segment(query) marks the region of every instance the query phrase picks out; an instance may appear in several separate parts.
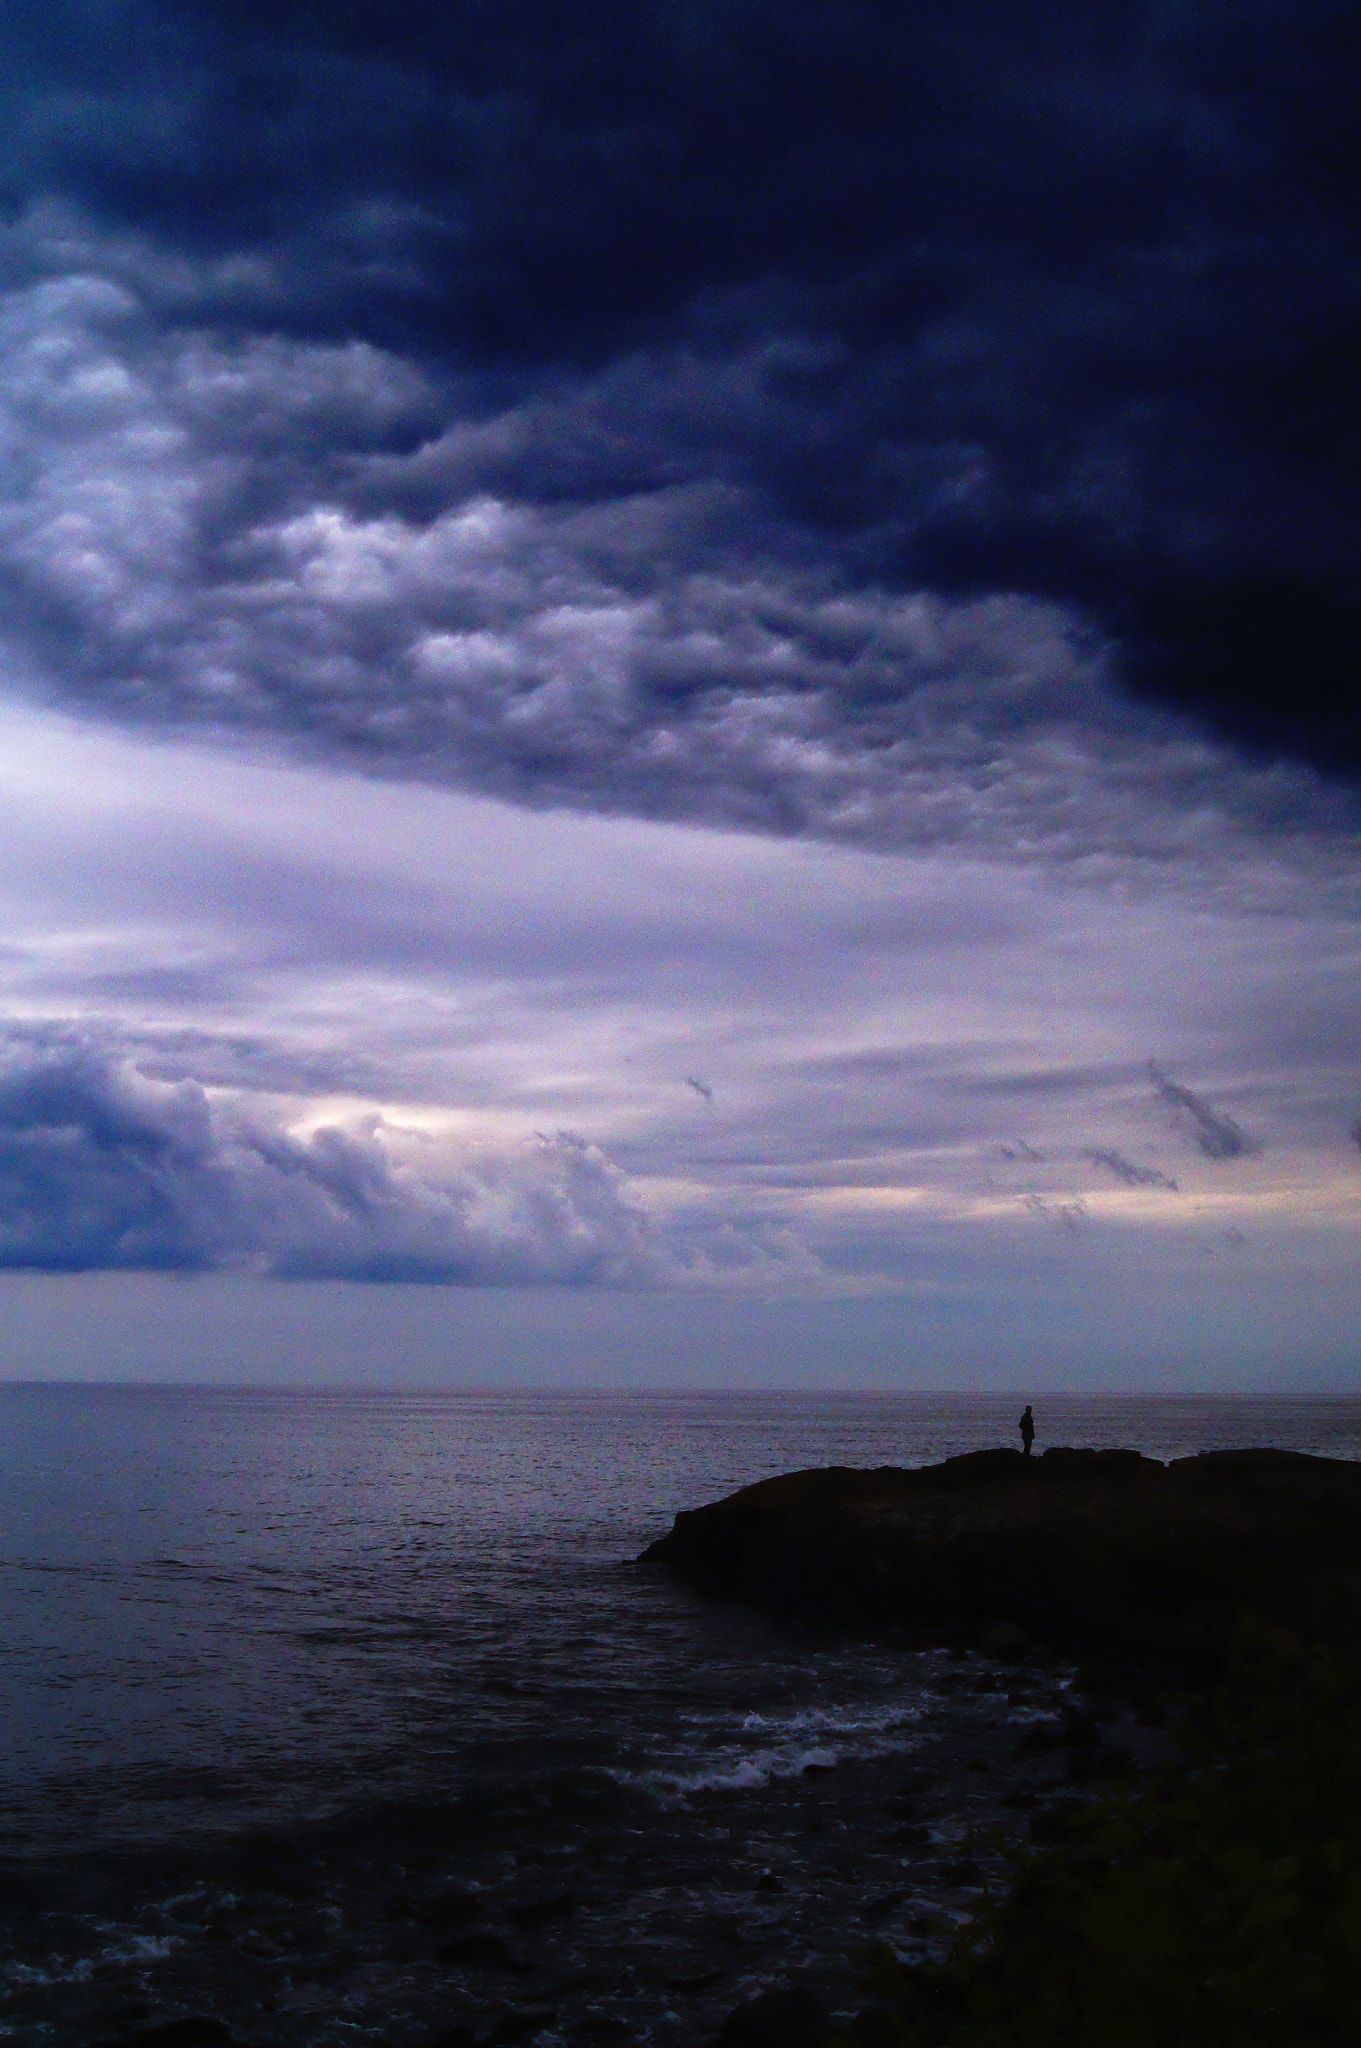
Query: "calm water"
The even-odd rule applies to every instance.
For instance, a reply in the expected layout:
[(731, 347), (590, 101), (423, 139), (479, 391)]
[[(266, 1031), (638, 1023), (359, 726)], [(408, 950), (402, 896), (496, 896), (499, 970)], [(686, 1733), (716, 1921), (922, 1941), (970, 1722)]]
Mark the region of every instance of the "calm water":
[[(542, 2040), (690, 2039), (704, 2017), (658, 1966), (617, 1961), (631, 1939), (652, 1956), (674, 1936), (676, 1872), (711, 1859), (689, 1957), (721, 2003), (808, 1954), (793, 1883), (749, 1906), (742, 1967), (711, 1962), (722, 1900), (778, 1854), (799, 1870), (794, 1794), (923, 1761), (944, 1725), (940, 1673), (917, 1654), (800, 1641), (623, 1567), (677, 1512), (772, 1472), (817, 1464), (917, 1464), (1015, 1437), (1016, 1401), (984, 1398), (621, 1398), (294, 1394), (0, 1386), (0, 1655), (3, 1659), (0, 1851), (12, 1922), (0, 1969), (10, 2039), (82, 2041), (190, 2012), (221, 2014), (243, 2041), (427, 2040), (433, 1994), (496, 2039), (536, 2029), (504, 2012), (538, 2012)], [(1128, 1444), (1163, 1458), (1249, 1442), (1361, 1458), (1361, 1402), (1037, 1401), (1041, 1443)], [(573, 1872), (568, 1932), (537, 1934), (533, 1954), (433, 1955), (419, 1912), (392, 1905), (393, 1886), (471, 1886), (470, 1920), (501, 1899), (513, 1930), (550, 1907), (513, 1893), (533, 1873)], [(651, 1844), (659, 1869), (626, 1871), (635, 1840)], [(487, 1983), (494, 1964), (525, 1981)]]

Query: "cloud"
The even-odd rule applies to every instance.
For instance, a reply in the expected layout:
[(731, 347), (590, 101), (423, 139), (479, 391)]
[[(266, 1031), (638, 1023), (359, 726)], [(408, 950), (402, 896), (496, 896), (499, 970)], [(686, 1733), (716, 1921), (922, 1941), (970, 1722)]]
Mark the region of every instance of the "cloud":
[(1085, 1226), (1088, 1212), (1081, 1196), (1067, 1199), (1048, 1199), (1032, 1191), (1020, 1198), (1024, 1207), (1039, 1220), (1054, 1223), (1069, 1234), (1078, 1234)]
[(239, 1270), (286, 1278), (498, 1284), (648, 1284), (664, 1267), (643, 1214), (628, 1198), (621, 1177), (597, 1148), (567, 1133), (528, 1149), (473, 1152), (458, 1162), (432, 1161), (424, 1173), (402, 1156), (402, 1134), (374, 1116), (353, 1130), (323, 1126), (300, 1138), (235, 1102), (214, 1100), (194, 1081), (162, 1084), (78, 1041), (19, 1042), (0, 1056), (0, 1267), (66, 1271), (113, 1269), (183, 1271)]
[[(1349, 28), (1323, 3), (1148, 12), (1112, 28), (1108, 9), (846, 6), (604, 9), (596, 35), (542, 1), (474, 14), (415, 4), (391, 18), (290, 4), (246, 14), (203, 0), (118, 11), (62, 0), (46, 33), (10, 30), (1, 273), (7, 493), (0, 509), (0, 587), (12, 655), (39, 685), (107, 717), (258, 733), (370, 771), (478, 787), (529, 804), (571, 804), (900, 846), (958, 845), (1075, 862), (1118, 851), (1161, 863), (1206, 855), (1226, 821), (1284, 840), (1355, 832), (1355, 809), (1282, 760), (1358, 775), (1355, 449), (1345, 431), (1357, 332)], [(1229, 772), (1208, 731), (1251, 751), (1259, 765)]]
[(231, 1272), (278, 1279), (491, 1286), (701, 1287), (742, 1291), (831, 1284), (834, 1277), (797, 1231), (776, 1219), (693, 1210), (658, 1224), (632, 1196), (626, 1178), (599, 1147), (573, 1132), (536, 1136), (534, 1143), (445, 1143), (374, 1113), (297, 1132), (248, 1095), (209, 1092), (193, 1078), (165, 1081), (67, 1028), (12, 1028), (0, 1050), (0, 1270)]
[[(88, 276), (19, 287), (0, 306), (0, 383), (9, 394), (9, 495), (0, 485), (0, 587), (11, 667), (47, 696), (142, 728), (250, 736), (366, 774), (474, 789), (527, 806), (567, 806), (912, 850), (948, 848), (1103, 872), (1110, 861), (1239, 886), (1244, 834), (1271, 840), (1309, 867), (1346, 872), (1353, 842), (1351, 814), (1298, 768), (1235, 766), (1173, 719), (1135, 717), (1116, 691), (1108, 650), (1065, 604), (1008, 590), (950, 596), (868, 575), (835, 539), (811, 549), (754, 488), (711, 476), (555, 498), (538, 490), (536, 447), (515, 410), (480, 425), (428, 505), (410, 502), (423, 455), (372, 461), (366, 447), (398, 418), (417, 431), (432, 397), (410, 367), (375, 347), (161, 335), (131, 292)], [(558, 406), (589, 418), (600, 396), (588, 388)]]
[(1088, 1160), (1109, 1170), (1121, 1184), (1127, 1187), (1154, 1187), (1177, 1192), (1178, 1183), (1159, 1169), (1138, 1164), (1112, 1148), (1088, 1148), (1084, 1155)]
[(417, 422), (427, 399), (399, 362), (374, 349), (176, 339), (149, 331), (142, 301), (89, 276), (16, 290), (0, 311), (0, 348), (17, 487), (0, 507), (0, 579), (11, 650), (45, 689), (89, 710), (150, 726), (256, 733), (361, 771), (476, 788), (523, 803), (554, 803), (897, 846), (1004, 848), (1071, 863), (1111, 849), (1163, 863), (1184, 847), (1187, 810), (1207, 851), (1206, 799), (1262, 825), (1281, 808), (1280, 780), (1228, 783), (1210, 752), (1174, 732), (1137, 733), (1109, 690), (1099, 651), (1081, 647), (1062, 608), (1005, 593), (954, 600), (866, 585), (831, 549), (810, 561), (750, 492), (712, 479), (573, 502), (539, 502), (535, 450), (514, 414), (474, 434), (429, 508), (411, 509), (406, 462), (354, 467), (365, 437), (406, 408)]
[(1206, 1158), (1216, 1161), (1231, 1160), (1260, 1149), (1257, 1143), (1246, 1135), (1232, 1118), (1214, 1109), (1188, 1088), (1167, 1078), (1155, 1063), (1150, 1062), (1148, 1071), (1157, 1093), (1174, 1110), (1178, 1122), (1189, 1134), (1196, 1147)]
[[(280, 769), (223, 749), (161, 746), (17, 711), (3, 718), (0, 1011), (54, 1020), (41, 1052), (77, 1041), (104, 1061), (129, 1059), (143, 1080), (205, 1092), (219, 1138), (244, 1130), (308, 1147), (317, 1126), (374, 1144), (392, 1171), (428, 1188), (544, 1174), (533, 1130), (583, 1132), (626, 1177), (621, 1200), (650, 1217), (639, 1284), (688, 1285), (707, 1261), (710, 1285), (805, 1284), (770, 1232), (788, 1228), (825, 1262), (824, 1289), (846, 1274), (916, 1278), (955, 1258), (1044, 1260), (1065, 1234), (1017, 1227), (1036, 1220), (1014, 1202), (1029, 1189), (1051, 1205), (1085, 1191), (1092, 1218), (1083, 1257), (1158, 1268), (1211, 1226), (1182, 1199), (1096, 1201), (1091, 1190), (1120, 1180), (1082, 1155), (1101, 1146), (1186, 1179), (1157, 1129), (1188, 1113), (1149, 1086), (1147, 1048), (1218, 1108), (1249, 1074), (1271, 1159), (1200, 1166), (1236, 1182), (1223, 1213), (1252, 1231), (1254, 1259), (1272, 1259), (1315, 1215), (1354, 1229), (1354, 1192), (1336, 1142), (1351, 1117), (1355, 1066), (1333, 1042), (1276, 1046), (1268, 1026), (1298, 987), (1347, 990), (1351, 937), (1321, 903), (1296, 917), (1188, 916), (1175, 900), (1094, 895), (1053, 877), (939, 857), (890, 860), (837, 848), (512, 808), (308, 768)], [(181, 1228), (174, 1255), (267, 1268), (287, 1247), (237, 1208), (223, 1249)], [(715, 1113), (699, 1112), (686, 1076), (716, 1086)]]

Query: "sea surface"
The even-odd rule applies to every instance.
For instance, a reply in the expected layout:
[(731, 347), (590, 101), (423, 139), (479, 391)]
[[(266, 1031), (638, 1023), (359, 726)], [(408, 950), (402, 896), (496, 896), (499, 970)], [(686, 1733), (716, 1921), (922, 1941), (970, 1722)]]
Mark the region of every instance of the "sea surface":
[[(1038, 1765), (1017, 1767), (1018, 1734), (1062, 1703), (1064, 1671), (972, 1667), (946, 1651), (801, 1637), (747, 1612), (709, 1606), (630, 1562), (685, 1509), (775, 1472), (816, 1465), (918, 1464), (1015, 1439), (1017, 1400), (992, 1397), (660, 1397), (308, 1393), (4, 1385), (0, 1408), (0, 2041), (77, 2043), (214, 2040), (264, 2044), (700, 2041), (763, 1985), (804, 1981), (835, 2010), (852, 2011), (868, 1942), (924, 1953), (972, 1908), (1004, 1834), (1055, 1789)], [(1162, 1459), (1250, 1443), (1361, 1458), (1361, 1402), (1037, 1398), (1040, 1444), (1126, 1445)]]

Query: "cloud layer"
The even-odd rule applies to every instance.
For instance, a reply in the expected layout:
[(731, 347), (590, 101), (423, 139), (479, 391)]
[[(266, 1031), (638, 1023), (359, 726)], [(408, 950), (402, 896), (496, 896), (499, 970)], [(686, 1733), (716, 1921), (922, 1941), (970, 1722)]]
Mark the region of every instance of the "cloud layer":
[(400, 1137), (374, 1116), (361, 1129), (319, 1128), (300, 1138), (233, 1103), (214, 1102), (195, 1082), (159, 1083), (87, 1045), (18, 1041), (0, 1053), (0, 1267), (47, 1270), (246, 1271), (282, 1278), (501, 1284), (635, 1284), (660, 1278), (663, 1263), (650, 1244), (647, 1223), (598, 1149), (567, 1135), (515, 1153), (432, 1162), (424, 1174), (400, 1155)]
[(1062, 1253), (1124, 1276), (1201, 1264), (1239, 1232), (1257, 1269), (1313, 1233), (1323, 1267), (1351, 1266), (1361, 1186), (1353, 1143), (1357, 982), (1352, 927), (1324, 900), (1187, 906), (1180, 891), (1082, 887), (1033, 867), (943, 853), (885, 856), (785, 839), (552, 813), (101, 733), (12, 711), (0, 717), (0, 1000), (7, 1015), (7, 1259), (31, 1267), (110, 1266), (646, 1289), (686, 1286), (762, 1292), (991, 1291)]
[(455, 782), (512, 797), (905, 845), (957, 844), (1087, 858), (1113, 848), (1165, 859), (1226, 811), (1257, 833), (1335, 833), (1355, 815), (1290, 767), (1231, 774), (1195, 729), (1345, 780), (1359, 772), (1356, 445), (1350, 364), (1361, 349), (1347, 25), (1328, 5), (1161, 9), (1113, 26), (1106, 8), (845, 7), (604, 10), (590, 32), (555, 8), (350, 10), (331, 18), (306, 5), (69, 5), (11, 33), (1, 335), (7, 408), (0, 570), (12, 656), (39, 686), (116, 718), (256, 730), (371, 771)]
[(679, 1286), (936, 1301), (1004, 1345), (1019, 1300), (1069, 1285), (1082, 1315), (1110, 1322), (1150, 1273), (1194, 1291), (1225, 1259), (1264, 1288), (1302, 1259), (1355, 1318), (1361, 504), (1353, 364), (1361, 356), (1354, 22), (1328, 0), (1147, 8), (739, 1), (691, 6), (316, 8), (309, 0), (48, 0), (6, 18), (0, 106), (0, 1256), (12, 1269), (180, 1271), (555, 1287), (560, 1301)]

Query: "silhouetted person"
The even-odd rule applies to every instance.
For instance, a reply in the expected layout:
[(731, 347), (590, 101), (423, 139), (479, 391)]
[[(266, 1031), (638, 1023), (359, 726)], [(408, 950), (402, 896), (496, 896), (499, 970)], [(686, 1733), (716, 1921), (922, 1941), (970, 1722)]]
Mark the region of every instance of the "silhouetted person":
[(1035, 1426), (1031, 1406), (1028, 1402), (1019, 1421), (1019, 1428), (1023, 1443), (1023, 1454), (1027, 1459), (1031, 1456), (1035, 1432)]

